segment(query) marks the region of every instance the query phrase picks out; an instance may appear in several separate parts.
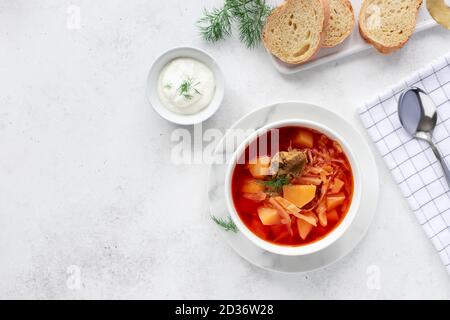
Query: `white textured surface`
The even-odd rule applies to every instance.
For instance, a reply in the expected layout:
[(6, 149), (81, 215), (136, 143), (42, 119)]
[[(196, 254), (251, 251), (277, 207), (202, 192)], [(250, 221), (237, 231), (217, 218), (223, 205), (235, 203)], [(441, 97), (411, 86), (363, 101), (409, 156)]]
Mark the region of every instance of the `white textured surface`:
[[(450, 280), (431, 244), (412, 214), (385, 166), (377, 154), (382, 189), (378, 213), (367, 236), (351, 254), (333, 266), (305, 275), (283, 275), (266, 272), (250, 265), (237, 256), (222, 240), (209, 222), (206, 196), (207, 166), (175, 166), (170, 163), (170, 133), (177, 127), (159, 118), (147, 103), (144, 89), (146, 74), (153, 59), (163, 50), (183, 44), (201, 47), (211, 53), (222, 65), (227, 86), (223, 107), (204, 126), (225, 129), (245, 113), (259, 106), (282, 100), (307, 100), (327, 106), (349, 118), (362, 130), (355, 111), (361, 104), (416, 69), (450, 51), (450, 32), (439, 27), (413, 38), (402, 51), (390, 56), (381, 56), (374, 52), (360, 55), (290, 77), (284, 77), (276, 73), (263, 49), (247, 50), (235, 39), (213, 46), (202, 43), (193, 25), (203, 6), (214, 1), (111, 1), (47, 1), (1, 0), (0, 5), (0, 272), (0, 298), (450, 298)], [(67, 8), (71, 4), (81, 7), (81, 30), (66, 29)], [(71, 290), (66, 284), (69, 265), (80, 266), (82, 285), (79, 290)]]

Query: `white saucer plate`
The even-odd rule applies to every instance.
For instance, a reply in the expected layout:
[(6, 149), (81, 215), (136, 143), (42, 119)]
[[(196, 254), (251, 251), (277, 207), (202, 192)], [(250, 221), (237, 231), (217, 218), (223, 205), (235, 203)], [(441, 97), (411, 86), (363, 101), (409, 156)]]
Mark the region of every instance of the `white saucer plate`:
[[(269, 270), (290, 273), (306, 272), (325, 267), (345, 256), (358, 244), (368, 230), (377, 207), (379, 189), (378, 174), (376, 168), (376, 163), (372, 153), (364, 138), (345, 120), (338, 115), (322, 107), (304, 102), (284, 102), (261, 108), (248, 114), (239, 120), (231, 129), (243, 129), (246, 133), (276, 121), (295, 119), (300, 119), (318, 122), (338, 133), (349, 145), (354, 152), (362, 172), (362, 192), (360, 209), (346, 233), (330, 246), (316, 253), (305, 256), (285, 256), (266, 251), (256, 246), (242, 234), (238, 232), (227, 231), (218, 225), (214, 224), (222, 234), (231, 247), (243, 258), (257, 266)], [(230, 149), (230, 144), (226, 145), (227, 135), (220, 141), (215, 150), (214, 156), (215, 162), (211, 165), (209, 174), (208, 195), (211, 215), (223, 219), (228, 219), (229, 215), (225, 198), (225, 179), (227, 164), (223, 159), (231, 159), (231, 155), (246, 136), (241, 134), (235, 144)], [(227, 133), (229, 135), (232, 130)]]

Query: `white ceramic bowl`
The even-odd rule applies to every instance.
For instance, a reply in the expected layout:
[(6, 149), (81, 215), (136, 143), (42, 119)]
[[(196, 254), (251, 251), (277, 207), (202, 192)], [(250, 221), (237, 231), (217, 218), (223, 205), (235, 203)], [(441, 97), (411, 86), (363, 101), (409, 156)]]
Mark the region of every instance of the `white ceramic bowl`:
[[(249, 136), (237, 149), (228, 165), (225, 180), (225, 193), (226, 201), (231, 218), (238, 228), (240, 232), (256, 245), (263, 249), (276, 254), (291, 256), (299, 256), (312, 254), (322, 250), (334, 243), (346, 232), (353, 221), (358, 211), (360, 204), (362, 188), (361, 181), (361, 173), (354, 154), (345, 141), (334, 131), (316, 122), (296, 119), (288, 120), (275, 122), (261, 128)], [(232, 184), (232, 177), (236, 164), (237, 159), (242, 155), (248, 145), (256, 139), (260, 135), (272, 129), (286, 126), (299, 126), (314, 129), (324, 134), (340, 143), (350, 163), (352, 170), (354, 182), (354, 187), (353, 196), (349, 210), (339, 225), (327, 235), (323, 238), (312, 243), (298, 246), (290, 246), (278, 245), (265, 241), (254, 234), (244, 223), (239, 216), (233, 203), (231, 186)]]
[[(206, 120), (214, 114), (218, 109), (222, 102), (224, 94), (224, 79), (221, 70), (213, 58), (208, 54), (202, 50), (190, 47), (178, 47), (169, 50), (160, 55), (153, 63), (150, 69), (147, 79), (147, 95), (151, 105), (158, 114), (167, 120), (177, 124), (186, 125), (196, 124)], [(160, 73), (164, 67), (171, 61), (182, 57), (193, 58), (203, 63), (211, 69), (214, 75), (216, 87), (214, 95), (209, 105), (199, 112), (195, 114), (188, 115), (178, 114), (167, 109), (161, 102), (158, 94), (157, 85)]]

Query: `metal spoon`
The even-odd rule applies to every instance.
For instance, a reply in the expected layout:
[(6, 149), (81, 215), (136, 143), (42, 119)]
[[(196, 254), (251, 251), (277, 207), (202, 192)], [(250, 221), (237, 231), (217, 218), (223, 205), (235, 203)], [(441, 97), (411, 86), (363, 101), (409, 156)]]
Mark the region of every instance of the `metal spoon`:
[(415, 87), (411, 87), (403, 92), (399, 98), (398, 107), (399, 118), (402, 125), (407, 132), (414, 137), (428, 142), (437, 159), (438, 159), (442, 166), (446, 179), (450, 187), (450, 171), (443, 158), (440, 154), (436, 146), (432, 140), (432, 134), (437, 122), (437, 111), (436, 107), (426, 92), (419, 88)]

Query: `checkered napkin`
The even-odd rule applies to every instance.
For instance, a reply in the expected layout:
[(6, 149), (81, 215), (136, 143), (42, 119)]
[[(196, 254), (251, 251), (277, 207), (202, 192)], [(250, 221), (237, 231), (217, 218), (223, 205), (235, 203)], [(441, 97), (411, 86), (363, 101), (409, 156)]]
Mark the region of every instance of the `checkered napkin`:
[(418, 71), (366, 104), (359, 110), (362, 121), (401, 190), (418, 220), (438, 252), (447, 270), (450, 275), (450, 190), (445, 178), (440, 164), (426, 142), (412, 139), (402, 127), (399, 121), (397, 109), (397, 102), (402, 91), (408, 87), (415, 86), (424, 89), (430, 96), (437, 107), (438, 113), (438, 121), (434, 133), (433, 139), (448, 165), (450, 163), (450, 54)]

